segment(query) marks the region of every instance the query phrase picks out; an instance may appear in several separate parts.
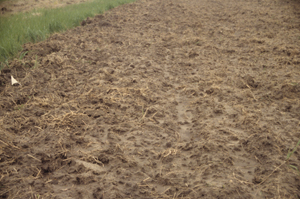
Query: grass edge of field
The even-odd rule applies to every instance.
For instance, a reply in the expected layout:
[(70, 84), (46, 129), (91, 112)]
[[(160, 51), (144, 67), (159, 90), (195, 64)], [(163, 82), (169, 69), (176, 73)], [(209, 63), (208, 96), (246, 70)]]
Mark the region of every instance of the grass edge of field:
[(66, 31), (80, 25), (80, 22), (88, 17), (93, 17), (98, 14), (101, 14), (106, 11), (123, 4), (134, 2), (136, 0), (119, 0), (112, 2), (109, 0), (93, 0), (93, 1), (70, 5), (53, 9), (37, 9), (24, 13), (20, 13), (13, 15), (4, 17), (0, 17), (0, 71), (5, 67), (9, 67), (9, 60), (19, 57), (21, 57), (20, 52), (23, 50), (22, 45), (30, 42), (35, 43), (46, 39), (54, 33)]

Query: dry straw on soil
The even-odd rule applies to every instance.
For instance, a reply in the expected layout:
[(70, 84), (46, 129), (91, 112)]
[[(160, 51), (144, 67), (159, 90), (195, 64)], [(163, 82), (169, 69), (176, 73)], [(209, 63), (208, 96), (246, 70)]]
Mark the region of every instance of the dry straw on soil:
[[(297, 149), (287, 161), (286, 155), (293, 150), (299, 139), (300, 98), (299, 71), (299, 3), (295, 1), (268, 0), (255, 2), (228, 0), (219, 1), (179, 0), (142, 0), (112, 10), (104, 15), (99, 15), (78, 27), (61, 34), (55, 34), (46, 41), (35, 44), (25, 44), (24, 49), (29, 52), (21, 61), (16, 59), (10, 63), (10, 67), (1, 71), (0, 124), (1, 131), (0, 154), (0, 193), (3, 198), (185, 198), (299, 198), (299, 174), (295, 169), (299, 164), (299, 154)], [(8, 84), (12, 74), (22, 85), (12, 86)]]

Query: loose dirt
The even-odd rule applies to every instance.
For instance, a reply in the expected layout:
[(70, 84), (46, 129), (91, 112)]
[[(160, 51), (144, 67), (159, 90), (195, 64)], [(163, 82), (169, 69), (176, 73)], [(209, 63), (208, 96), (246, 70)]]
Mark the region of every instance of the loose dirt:
[[(297, 150), (286, 163), (287, 153), (293, 149), (300, 137), (300, 81), (300, 8), (299, 1), (273, 0), (246, 1), (230, 0), (140, 0), (135, 3), (125, 5), (83, 22), (81, 26), (60, 34), (55, 34), (46, 41), (35, 44), (26, 44), (23, 51), (30, 51), (23, 60), (15, 60), (10, 63), (10, 68), (2, 69), (0, 77), (0, 136), (0, 195), (4, 198), (149, 198), (300, 198), (300, 178), (295, 168), (299, 166), (300, 155)], [(20, 82), (19, 86), (10, 86), (11, 75)]]

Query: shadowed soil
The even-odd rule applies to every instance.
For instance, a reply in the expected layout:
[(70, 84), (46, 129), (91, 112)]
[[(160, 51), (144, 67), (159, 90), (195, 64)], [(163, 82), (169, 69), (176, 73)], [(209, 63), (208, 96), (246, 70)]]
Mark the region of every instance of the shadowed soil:
[[(299, 82), (300, 58), (300, 10), (299, 1), (270, 0), (256, 1), (220, 0), (140, 0), (135, 3), (125, 5), (85, 21), (81, 26), (60, 34), (53, 35), (46, 41), (35, 44), (26, 44), (23, 51), (30, 51), (23, 60), (13, 60), (8, 68), (2, 69), (0, 77), (0, 175), (0, 195), (4, 198), (144, 198), (231, 198), (300, 198), (299, 174), (292, 167), (298, 167), (300, 155), (297, 150), (286, 163), (287, 153), (293, 149), (300, 137), (300, 86)], [(10, 86), (11, 75), (20, 82), (19, 86)]]

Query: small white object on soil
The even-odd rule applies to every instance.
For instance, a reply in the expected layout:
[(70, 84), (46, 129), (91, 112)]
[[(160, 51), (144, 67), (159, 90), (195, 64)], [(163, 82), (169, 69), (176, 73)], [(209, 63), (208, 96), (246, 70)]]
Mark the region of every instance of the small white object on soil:
[(14, 78), (11, 74), (11, 81), (12, 85), (13, 85), (17, 84), (22, 85), (15, 79)]

